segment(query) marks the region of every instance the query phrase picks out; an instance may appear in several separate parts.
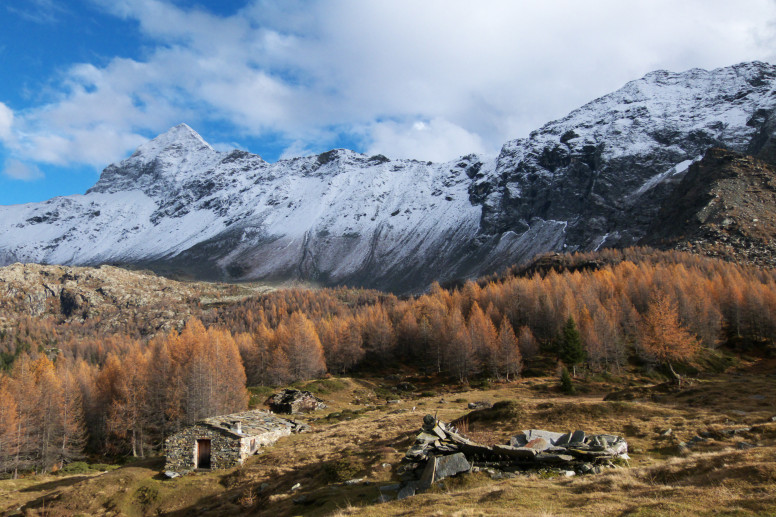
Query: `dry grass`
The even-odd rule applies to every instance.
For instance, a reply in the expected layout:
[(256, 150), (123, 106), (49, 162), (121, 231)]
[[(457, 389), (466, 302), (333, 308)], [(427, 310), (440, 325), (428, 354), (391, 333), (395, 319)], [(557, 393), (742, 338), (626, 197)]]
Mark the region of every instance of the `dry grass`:
[[(324, 398), (330, 407), (309, 418), (315, 427), (311, 433), (285, 438), (240, 469), (188, 476), (172, 480), (159, 480), (160, 463), (133, 465), (89, 479), (75, 479), (71, 486), (46, 487), (49, 478), (23, 481), (26, 487), (39, 487), (27, 502), (48, 493), (46, 515), (108, 514), (127, 515), (185, 515), (195, 512), (202, 515), (401, 515), (517, 515), (558, 516), (576, 515), (627, 516), (713, 515), (776, 515), (776, 424), (769, 419), (776, 414), (776, 379), (768, 372), (753, 372), (741, 377), (719, 375), (698, 381), (685, 392), (662, 394), (659, 400), (603, 402), (603, 391), (594, 390), (578, 397), (559, 396), (547, 387), (554, 379), (532, 379), (469, 392), (439, 386), (434, 397), (402, 394), (406, 399), (397, 404), (384, 404), (386, 387), (382, 380), (344, 379), (339, 383), (329, 383)], [(404, 500), (375, 505), (380, 485), (396, 482), (396, 468), (415, 435), (426, 412), (449, 422), (469, 414), (467, 400), (507, 401), (498, 407), (516, 409), (506, 419), (466, 418), (469, 435), (485, 442), (502, 442), (519, 429), (540, 428), (562, 431), (580, 429), (621, 434), (628, 438), (632, 453), (631, 468), (609, 470), (599, 475), (544, 479), (537, 475), (494, 481), (482, 473), (453, 479), (424, 494)], [(22, 486), (5, 480), (0, 483), (0, 513), (11, 508), (12, 491)], [(687, 448), (679, 446), (703, 432), (708, 438)], [(725, 430), (750, 425), (752, 430), (730, 436)], [(735, 446), (743, 440), (761, 446), (741, 451)], [(347, 486), (343, 479), (363, 477), (366, 482)], [(325, 418), (330, 413), (350, 414), (349, 419)], [(660, 435), (670, 427), (670, 436)]]

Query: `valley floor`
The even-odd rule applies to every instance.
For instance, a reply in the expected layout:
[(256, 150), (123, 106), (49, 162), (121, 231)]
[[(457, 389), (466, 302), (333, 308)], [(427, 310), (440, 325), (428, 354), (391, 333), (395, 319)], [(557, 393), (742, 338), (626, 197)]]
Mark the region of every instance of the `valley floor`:
[[(653, 388), (645, 377), (591, 378), (579, 383), (581, 395), (570, 397), (558, 393), (555, 378), (530, 378), (473, 390), (427, 383), (420, 376), (400, 379), (415, 384), (414, 393), (391, 391), (399, 380), (346, 378), (315, 381), (307, 385), (329, 404), (329, 408), (308, 416), (313, 431), (285, 438), (238, 469), (191, 475), (169, 480), (162, 475), (163, 461), (159, 458), (144, 459), (101, 474), (51, 475), (0, 481), (0, 511), (5, 515), (281, 515), (536, 515), (662, 516), (687, 515), (776, 515), (776, 369), (762, 360), (722, 374), (704, 375), (678, 391)], [(512, 411), (496, 422), (469, 422), (468, 435), (479, 442), (504, 442), (518, 430), (532, 428), (615, 433), (627, 438), (630, 448), (630, 467), (610, 469), (601, 474), (564, 478), (537, 474), (494, 480), (484, 471), (446, 479), (426, 493), (400, 501), (376, 504), (380, 486), (397, 482), (396, 469), (428, 412), (449, 422), (469, 413), (467, 402), (488, 401), (514, 400)], [(603, 396), (626, 385), (641, 399), (603, 402)], [(394, 392), (399, 402), (382, 404)]]

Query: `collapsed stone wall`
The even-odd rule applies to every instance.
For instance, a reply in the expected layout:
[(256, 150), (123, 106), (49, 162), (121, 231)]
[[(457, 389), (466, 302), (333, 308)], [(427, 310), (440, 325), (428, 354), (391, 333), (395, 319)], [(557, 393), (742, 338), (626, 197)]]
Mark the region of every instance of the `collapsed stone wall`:
[(266, 402), (272, 412), (286, 414), (294, 414), (305, 413), (321, 409), (325, 409), (327, 406), (310, 392), (293, 389), (286, 389), (281, 392), (273, 395), (268, 398)]
[(532, 429), (521, 432), (511, 438), (508, 444), (491, 446), (475, 443), (458, 432), (452, 425), (439, 421), (431, 415), (425, 415), (420, 433), (406, 454), (399, 471), (403, 482), (397, 488), (397, 497), (401, 499), (427, 489), (435, 482), (458, 473), (485, 469), (499, 476), (540, 471), (548, 471), (567, 476), (600, 472), (602, 468), (614, 466), (629, 459), (627, 442), (621, 437), (608, 434), (598, 434), (590, 435), (581, 430), (563, 433)]

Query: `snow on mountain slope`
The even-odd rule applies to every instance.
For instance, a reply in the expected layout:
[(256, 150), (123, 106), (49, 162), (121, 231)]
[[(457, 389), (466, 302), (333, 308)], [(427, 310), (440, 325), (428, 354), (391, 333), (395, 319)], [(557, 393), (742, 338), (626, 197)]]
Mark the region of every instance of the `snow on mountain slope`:
[(41, 203), (0, 207), (0, 264), (16, 261), (70, 264), (130, 263), (207, 278), (234, 279), (307, 279), (327, 284), (365, 285), (402, 292), (423, 289), (433, 280), (445, 280), (487, 273), (545, 251), (632, 244), (643, 236), (665, 197), (684, 175), (689, 164), (715, 145), (743, 152), (768, 140), (774, 124), (776, 66), (762, 63), (748, 63), (711, 71), (693, 70), (682, 73), (654, 72), (580, 108), (524, 138), (506, 143), (496, 161), (472, 155), (444, 164), (362, 155), (345, 149), (271, 164), (245, 151), (217, 152), (184, 123), (139, 147), (127, 160), (108, 166), (97, 183), (84, 195), (61, 197)]
[(506, 143), (498, 159), (497, 172), (502, 189), (492, 184), (483, 187), (483, 233), (499, 233), (508, 228), (526, 228), (550, 220), (567, 220), (565, 245), (573, 249), (591, 249), (601, 236), (609, 234), (606, 245), (630, 245), (642, 237), (666, 192), (681, 179), (687, 162), (699, 159), (709, 148), (719, 146), (745, 153), (762, 127), (774, 118), (776, 69), (773, 65), (756, 62), (708, 71), (695, 69), (683, 73), (653, 72), (613, 93), (592, 101), (559, 120), (549, 123), (525, 138)]

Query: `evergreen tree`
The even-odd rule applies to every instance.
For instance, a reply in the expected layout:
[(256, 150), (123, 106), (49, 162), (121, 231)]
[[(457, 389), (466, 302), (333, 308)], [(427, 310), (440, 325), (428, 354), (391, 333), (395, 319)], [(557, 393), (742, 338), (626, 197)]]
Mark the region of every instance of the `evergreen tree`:
[(576, 366), (581, 363), (586, 359), (586, 353), (582, 344), (580, 334), (575, 321), (570, 315), (561, 332), (558, 349), (558, 353), (561, 360), (567, 367), (571, 367), (575, 377), (576, 375)]
[(560, 387), (562, 392), (571, 395), (577, 393), (574, 386), (570, 375), (568, 369), (564, 366), (561, 373), (560, 382)]

